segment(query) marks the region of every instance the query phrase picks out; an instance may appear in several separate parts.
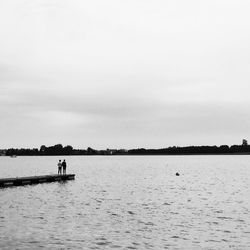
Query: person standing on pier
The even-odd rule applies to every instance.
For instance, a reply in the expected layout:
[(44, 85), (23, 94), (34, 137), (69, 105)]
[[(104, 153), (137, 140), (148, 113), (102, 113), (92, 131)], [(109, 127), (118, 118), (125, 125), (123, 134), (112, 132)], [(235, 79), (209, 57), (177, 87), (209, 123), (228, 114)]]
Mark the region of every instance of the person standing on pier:
[(62, 164), (60, 159), (57, 165), (58, 165), (58, 175), (61, 174), (62, 174)]
[(65, 159), (64, 159), (62, 163), (63, 170), (63, 174), (66, 174), (66, 167), (67, 165)]

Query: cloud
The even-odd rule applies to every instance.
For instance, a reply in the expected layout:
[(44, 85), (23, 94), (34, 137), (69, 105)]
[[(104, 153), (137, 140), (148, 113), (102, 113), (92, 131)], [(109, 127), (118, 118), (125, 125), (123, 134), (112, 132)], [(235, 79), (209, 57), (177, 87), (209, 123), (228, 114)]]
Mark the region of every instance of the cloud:
[(238, 137), (249, 134), (248, 123), (250, 117), (247, 111), (249, 104), (249, 65), (250, 20), (249, 15), (250, 5), (248, 1), (240, 1), (226, 0), (203, 2), (196, 0), (188, 1), (128, 1), (124, 2), (112, 0), (74, 1), (28, 1), (4, 1), (0, 2), (0, 113), (1, 117), (0, 132), (3, 145), (20, 144), (24, 145), (39, 144), (43, 141), (54, 144), (61, 140), (68, 144), (82, 145), (82, 139), (87, 144), (105, 147), (105, 145), (150, 146), (206, 142), (231, 143)]

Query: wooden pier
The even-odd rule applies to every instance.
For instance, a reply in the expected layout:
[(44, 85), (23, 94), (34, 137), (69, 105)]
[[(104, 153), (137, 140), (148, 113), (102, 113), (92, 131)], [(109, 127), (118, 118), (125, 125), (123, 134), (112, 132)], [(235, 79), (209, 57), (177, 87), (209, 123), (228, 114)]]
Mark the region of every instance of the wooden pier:
[(34, 184), (36, 184), (50, 182), (73, 180), (75, 179), (75, 174), (67, 174), (63, 175), (50, 175), (36, 176), (24, 177), (8, 178), (0, 179), (0, 187), (19, 186)]

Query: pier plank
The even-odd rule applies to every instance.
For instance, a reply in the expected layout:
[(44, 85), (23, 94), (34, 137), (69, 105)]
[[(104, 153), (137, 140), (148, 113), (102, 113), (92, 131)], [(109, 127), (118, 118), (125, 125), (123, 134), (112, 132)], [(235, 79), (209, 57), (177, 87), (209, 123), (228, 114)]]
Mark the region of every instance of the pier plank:
[(71, 174), (59, 175), (55, 174), (57, 175), (52, 175), (34, 176), (30, 176), (11, 178), (1, 178), (0, 181), (0, 187), (19, 186), (27, 185), (30, 184), (34, 184), (50, 182), (63, 181), (70, 180), (74, 180), (75, 178), (75, 174)]

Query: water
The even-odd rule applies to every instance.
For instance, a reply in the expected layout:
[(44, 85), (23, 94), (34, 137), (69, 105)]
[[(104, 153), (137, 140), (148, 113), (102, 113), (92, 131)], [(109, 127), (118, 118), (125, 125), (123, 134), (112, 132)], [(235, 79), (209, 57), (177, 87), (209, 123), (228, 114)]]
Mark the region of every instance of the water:
[[(0, 189), (0, 249), (153, 249), (250, 249), (250, 203), (249, 199), (250, 187), (250, 156), (104, 156), (85, 157), (71, 156), (65, 158), (68, 163), (68, 172), (76, 174), (76, 180), (63, 183), (48, 183), (28, 186)], [(10, 177), (48, 174), (57, 172), (56, 163), (60, 157), (20, 157), (14, 158), (0, 157), (0, 169), (1, 177)], [(176, 172), (180, 172), (180, 176), (175, 176)]]

